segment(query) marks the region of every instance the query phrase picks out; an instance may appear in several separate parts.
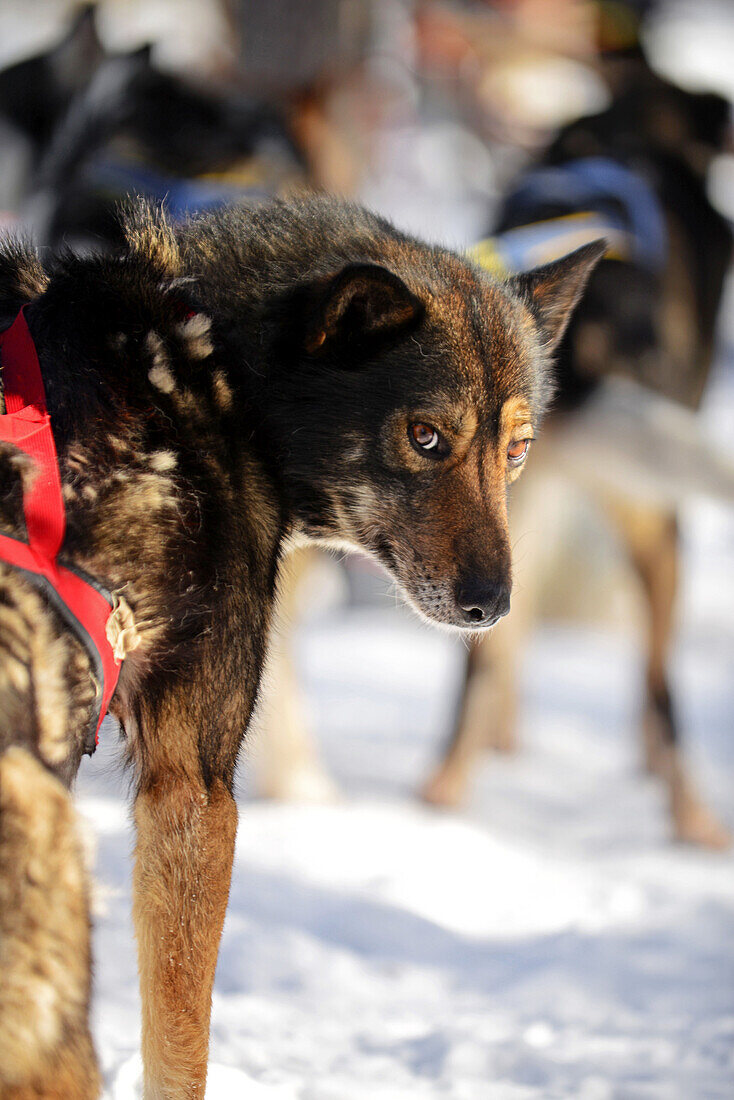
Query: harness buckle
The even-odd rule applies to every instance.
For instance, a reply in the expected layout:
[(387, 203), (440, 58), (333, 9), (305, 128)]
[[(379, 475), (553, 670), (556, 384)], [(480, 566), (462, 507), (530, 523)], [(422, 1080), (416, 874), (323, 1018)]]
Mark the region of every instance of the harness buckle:
[(125, 658), (127, 654), (137, 648), (142, 640), (137, 628), (133, 612), (123, 596), (113, 593), (113, 607), (106, 624), (105, 630), (107, 639), (112, 649), (116, 662), (121, 663)]

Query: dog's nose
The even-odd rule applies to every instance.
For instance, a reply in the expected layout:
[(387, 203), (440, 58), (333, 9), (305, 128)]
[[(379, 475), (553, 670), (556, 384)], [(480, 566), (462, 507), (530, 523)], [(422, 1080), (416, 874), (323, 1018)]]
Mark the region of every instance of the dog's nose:
[(459, 583), (456, 596), (458, 606), (466, 623), (479, 627), (491, 625), (510, 611), (510, 587), (505, 582), (488, 580), (483, 578), (469, 578)]

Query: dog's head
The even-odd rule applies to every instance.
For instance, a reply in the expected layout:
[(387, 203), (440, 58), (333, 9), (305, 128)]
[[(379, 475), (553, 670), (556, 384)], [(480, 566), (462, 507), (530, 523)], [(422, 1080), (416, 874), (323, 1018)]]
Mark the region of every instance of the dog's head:
[(604, 242), (595, 242), (550, 265), (500, 284), (447, 251), (422, 249), (389, 265), (356, 262), (303, 291), (290, 306), (298, 346), (287, 357), (292, 365), (282, 381), (289, 422), (283, 425), (285, 466), (297, 528), (313, 538), (352, 545), (377, 557), (398, 582), (412, 606), (428, 619), (452, 627), (475, 629), (490, 626), (510, 609), (511, 555), (507, 521), (507, 489), (521, 472), (551, 388), (549, 360), (591, 270), (604, 251)]

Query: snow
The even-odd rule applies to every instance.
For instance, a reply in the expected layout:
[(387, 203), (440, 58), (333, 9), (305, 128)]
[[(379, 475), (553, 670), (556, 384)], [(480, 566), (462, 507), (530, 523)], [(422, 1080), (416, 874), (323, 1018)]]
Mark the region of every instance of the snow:
[[(568, 625), (545, 625), (527, 653), (521, 754), (486, 759), (463, 814), (429, 810), (411, 797), (441, 748), (458, 682), (462, 650), (452, 638), (419, 623), (392, 601), (311, 611), (299, 632), (298, 657), (323, 754), (344, 795), (334, 805), (276, 805), (249, 798), (246, 759), (238, 792), (240, 822), (233, 881), (214, 994), (209, 1099), (280, 1100), (566, 1100), (722, 1100), (734, 1093), (734, 878), (731, 856), (684, 849), (671, 844), (662, 791), (640, 771), (635, 720), (639, 683), (635, 634)], [(734, 699), (734, 627), (731, 622), (734, 515), (702, 501), (689, 509), (685, 528), (688, 565), (675, 663), (686, 731), (697, 777), (730, 828), (734, 751), (730, 728)], [(139, 1006), (130, 913), (130, 832), (125, 777), (115, 766), (115, 731), (111, 727), (80, 778), (78, 804), (97, 835), (94, 1028), (110, 1100), (132, 1100), (140, 1095)]]

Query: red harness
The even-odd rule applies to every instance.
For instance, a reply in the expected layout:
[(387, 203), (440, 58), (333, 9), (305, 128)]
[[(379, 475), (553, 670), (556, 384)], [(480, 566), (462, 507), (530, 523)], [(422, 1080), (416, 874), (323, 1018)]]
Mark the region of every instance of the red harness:
[(108, 626), (118, 604), (113, 596), (93, 581), (59, 564), (57, 558), (65, 534), (65, 514), (57, 455), (36, 349), (22, 309), (12, 324), (0, 337), (0, 345), (6, 412), (0, 416), (0, 440), (9, 442), (31, 457), (36, 468), (36, 474), (24, 495), (23, 506), (28, 538), (28, 543), (0, 533), (0, 559), (21, 571), (28, 580), (41, 590), (85, 648), (90, 658), (97, 687), (96, 707), (90, 727), (96, 745), (100, 726), (118, 681), (121, 660), (116, 657), (108, 633)]

